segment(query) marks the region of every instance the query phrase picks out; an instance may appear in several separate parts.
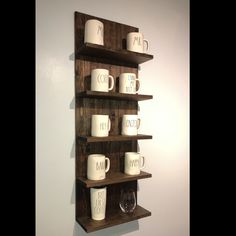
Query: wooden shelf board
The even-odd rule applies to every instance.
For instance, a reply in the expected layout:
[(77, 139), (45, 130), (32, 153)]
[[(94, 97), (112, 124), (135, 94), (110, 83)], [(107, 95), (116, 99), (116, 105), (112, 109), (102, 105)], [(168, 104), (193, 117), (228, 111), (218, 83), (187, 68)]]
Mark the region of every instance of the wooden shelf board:
[(126, 50), (116, 50), (103, 47), (105, 46), (89, 43), (85, 43), (80, 47), (77, 52), (76, 57), (77, 58), (81, 55), (90, 56), (98, 58), (104, 58), (113, 60), (121, 62), (125, 62), (133, 64), (140, 64), (150, 60), (153, 59), (153, 55), (142, 53), (134, 52)]
[(151, 99), (154, 97), (151, 95), (132, 94), (128, 94), (112, 92), (106, 92), (88, 91), (89, 90), (78, 93), (77, 96), (78, 98), (82, 97), (83, 98), (93, 98), (108, 99), (106, 98), (117, 100), (124, 100), (141, 101)]
[(105, 179), (101, 180), (90, 180), (84, 177), (80, 177), (76, 179), (84, 186), (88, 188), (101, 186), (114, 184), (131, 181), (137, 180), (139, 179), (150, 178), (153, 176), (149, 173), (141, 171), (142, 172), (138, 175), (128, 175), (124, 173), (120, 172), (116, 172), (112, 173), (109, 175), (107, 175)]
[(93, 142), (100, 142), (117, 141), (128, 141), (144, 139), (152, 139), (152, 137), (151, 135), (147, 135), (140, 134), (131, 136), (127, 135), (117, 135), (104, 137), (100, 137), (84, 136), (78, 136), (78, 139), (82, 141), (90, 143)]
[(140, 219), (146, 217), (151, 216), (151, 212), (138, 205), (137, 206), (133, 213), (127, 214), (124, 213), (120, 210), (117, 212), (110, 213), (109, 215), (107, 214), (105, 219), (104, 220), (96, 221), (88, 217), (79, 217), (76, 219), (77, 221), (86, 232), (88, 233), (99, 230), (109, 227), (121, 224)]

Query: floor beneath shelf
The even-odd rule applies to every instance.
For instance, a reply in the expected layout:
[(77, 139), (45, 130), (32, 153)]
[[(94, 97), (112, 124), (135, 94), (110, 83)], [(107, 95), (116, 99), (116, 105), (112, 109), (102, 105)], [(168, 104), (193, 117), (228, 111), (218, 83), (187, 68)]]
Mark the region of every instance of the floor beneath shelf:
[(99, 221), (92, 220), (91, 218), (87, 217), (81, 217), (77, 218), (77, 221), (81, 226), (87, 233), (95, 231), (109, 227), (121, 224), (135, 220), (146, 217), (151, 216), (151, 212), (138, 205), (137, 206), (133, 213), (129, 214), (126, 214), (124, 213), (120, 210), (119, 212), (111, 213), (108, 215), (105, 216), (107, 217), (103, 220)]

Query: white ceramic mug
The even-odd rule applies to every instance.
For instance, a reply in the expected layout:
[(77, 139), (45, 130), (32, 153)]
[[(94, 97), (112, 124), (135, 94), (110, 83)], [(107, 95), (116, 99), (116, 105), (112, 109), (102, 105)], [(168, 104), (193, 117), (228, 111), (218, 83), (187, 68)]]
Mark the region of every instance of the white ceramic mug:
[(140, 118), (138, 118), (138, 115), (123, 115), (122, 120), (122, 130), (121, 134), (124, 135), (136, 135), (138, 134), (138, 130), (140, 126), (140, 122), (141, 122)]
[[(98, 91), (107, 92), (113, 89), (114, 85), (114, 80), (113, 76), (109, 75), (109, 71), (105, 69), (93, 69), (91, 73), (91, 91)], [(110, 80), (111, 85), (109, 88), (109, 81)]]
[[(106, 176), (106, 172), (108, 172), (110, 168), (110, 162), (109, 158), (105, 157), (105, 155), (99, 154), (90, 154), (92, 155), (88, 155), (87, 166), (87, 178), (91, 180), (100, 180), (105, 179)], [(107, 166), (106, 164), (107, 161)]]
[[(135, 94), (139, 92), (140, 88), (140, 81), (137, 77), (136, 79), (136, 74), (132, 73), (121, 73), (119, 77), (119, 92), (122, 93)], [(136, 88), (138, 87), (138, 89)], [(137, 85), (138, 83), (138, 86)]]
[(92, 115), (91, 128), (91, 136), (98, 137), (105, 137), (109, 136), (109, 132), (111, 127), (111, 122), (108, 115)]
[[(143, 34), (139, 32), (131, 32), (127, 34), (127, 50), (128, 50), (136, 52), (143, 53), (148, 51), (148, 44), (149, 44), (147, 40), (145, 39), (144, 38)], [(146, 49), (144, 49), (144, 43), (146, 43)]]
[(103, 188), (90, 188), (90, 194), (91, 212), (91, 216), (93, 220), (101, 220), (105, 219), (106, 207), (106, 199), (107, 191), (106, 187), (101, 187)]
[[(125, 155), (125, 168), (124, 170), (125, 174), (132, 175), (136, 175), (140, 174), (140, 170), (144, 168), (145, 164), (145, 160), (144, 156), (140, 155), (139, 153), (133, 152), (126, 152)], [(141, 163), (142, 161), (142, 165)]]
[(104, 45), (104, 26), (102, 22), (98, 20), (94, 19), (89, 19), (91, 20), (87, 20), (85, 24), (84, 41), (84, 43), (91, 43), (100, 45)]

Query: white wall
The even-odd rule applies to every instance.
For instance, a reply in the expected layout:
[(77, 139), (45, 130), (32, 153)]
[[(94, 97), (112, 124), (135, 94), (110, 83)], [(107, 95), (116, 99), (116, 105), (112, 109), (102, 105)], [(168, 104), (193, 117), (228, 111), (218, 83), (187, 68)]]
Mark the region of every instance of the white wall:
[(120, 235), (137, 236), (147, 235), (152, 236), (189, 236), (189, 230), (189, 0), (183, 0), (121, 0), (117, 1), (107, 0), (37, 0), (36, 39), (36, 133), (36, 228), (37, 236), (85, 236), (86, 234), (75, 221), (74, 173), (75, 169), (74, 124), (74, 63), (72, 54), (74, 50), (74, 10), (138, 27), (150, 42), (150, 54), (154, 55), (155, 59), (141, 65), (140, 76), (143, 82), (141, 93), (155, 95), (153, 100), (140, 102), (142, 123), (140, 133), (153, 134), (153, 140), (147, 140), (139, 141), (141, 151), (147, 158), (145, 170), (153, 174), (153, 178), (139, 181), (139, 187), (138, 198), (139, 204), (152, 211), (152, 216), (140, 220), (92, 233), (89, 235), (104, 236), (116, 236)]

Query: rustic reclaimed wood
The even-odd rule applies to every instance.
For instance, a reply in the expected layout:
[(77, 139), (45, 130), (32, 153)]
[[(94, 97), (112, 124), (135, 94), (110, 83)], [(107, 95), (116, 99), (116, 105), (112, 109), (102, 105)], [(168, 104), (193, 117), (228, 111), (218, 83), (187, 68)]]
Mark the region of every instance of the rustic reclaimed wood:
[[(130, 95), (118, 94), (119, 87), (118, 80), (120, 74), (126, 72), (135, 73), (138, 77), (138, 64), (142, 61), (153, 59), (152, 55), (130, 52), (126, 50), (126, 35), (130, 32), (138, 32), (138, 28), (81, 13), (75, 12), (75, 102), (76, 156), (75, 162), (76, 168), (76, 220), (88, 233), (97, 230), (119, 224), (151, 215), (151, 213), (138, 205), (133, 215), (127, 215), (122, 213), (119, 207), (121, 189), (128, 188), (133, 188), (137, 199), (137, 179), (148, 178), (152, 175), (143, 171), (139, 176), (127, 176), (123, 174), (124, 168), (124, 158), (125, 152), (137, 152), (137, 139), (149, 139), (153, 137), (149, 135), (125, 136), (120, 135), (121, 131), (121, 123), (123, 114), (137, 114), (138, 108), (138, 101), (152, 99), (152, 95), (142, 95), (134, 94)], [(106, 180), (102, 182), (97, 181), (91, 182), (86, 179), (87, 173), (87, 158), (89, 154), (97, 154), (108, 156), (111, 162), (110, 169), (106, 175)], [(106, 220), (98, 222), (91, 219), (90, 198), (90, 187), (107, 185)], [(101, 68), (109, 70), (109, 73), (114, 77), (115, 83), (113, 90), (106, 94), (91, 91), (91, 70), (96, 68)], [(104, 26), (104, 46), (100, 46), (86, 43), (84, 45), (84, 30), (85, 22), (89, 19), (97, 19), (103, 22)], [(111, 129), (109, 133), (109, 137), (101, 138), (91, 137), (91, 116), (94, 114), (108, 114), (111, 120)]]
[(113, 172), (104, 179), (102, 180), (89, 180), (85, 177), (78, 177), (78, 179), (77, 179), (81, 184), (87, 188), (103, 186), (104, 185), (108, 185), (125, 182), (141, 179), (148, 178), (152, 177), (153, 176), (149, 173), (142, 171), (141, 172), (139, 175), (128, 175), (119, 171), (120, 172)]
[(107, 218), (101, 221), (94, 221), (90, 219), (92, 218), (86, 217), (81, 217), (77, 218), (78, 223), (79, 222), (86, 232), (90, 233), (91, 232), (103, 229), (109, 227), (128, 222), (149, 216), (151, 216), (151, 212), (145, 209), (138, 205), (137, 206), (134, 212), (130, 214), (125, 214), (122, 212), (121, 211), (117, 212), (113, 212), (108, 215)]
[[(128, 188), (132, 189), (134, 190), (136, 194), (136, 199), (137, 197), (137, 181), (135, 180), (136, 181), (132, 181), (110, 185), (107, 186), (107, 192), (106, 211), (106, 215), (113, 214), (114, 212), (118, 214), (120, 212), (121, 212), (119, 205), (120, 198), (121, 194), (121, 189)], [(90, 188), (85, 188), (82, 184), (78, 183), (76, 185), (76, 195), (77, 199), (76, 206), (76, 219), (78, 219), (78, 217), (87, 217), (91, 218), (90, 196)], [(106, 220), (109, 220), (108, 216)]]
[(121, 63), (125, 62), (130, 64), (130, 65), (134, 64), (135, 65), (143, 63), (153, 59), (153, 55), (135, 52), (130, 51), (126, 50), (117, 50), (106, 48), (104, 46), (88, 43), (86, 43), (79, 48), (77, 53), (76, 56), (78, 58), (82, 55), (89, 56), (93, 56), (99, 58), (103, 58), (110, 59), (116, 62), (117, 63)]
[[(91, 72), (93, 69), (100, 68), (109, 70), (110, 76), (111, 74), (114, 78), (115, 85), (112, 91), (110, 92), (117, 92), (119, 91), (118, 80), (120, 74), (123, 73), (135, 73), (137, 77), (138, 75), (138, 66), (136, 66), (136, 68), (128, 66), (114, 65), (111, 64), (110, 61), (104, 61), (104, 59), (94, 58), (93, 57), (93, 61), (90, 60), (86, 57), (80, 57), (80, 59), (77, 59), (75, 64), (76, 68), (76, 79), (75, 77), (76, 85), (76, 89), (77, 93), (86, 91), (87, 90), (91, 90)], [(83, 70), (78, 69), (83, 67)]]
[(147, 135), (139, 134), (137, 135), (132, 135), (134, 136), (126, 135), (112, 135), (105, 137), (101, 137), (83, 136), (78, 136), (78, 139), (85, 142), (89, 143), (96, 142), (117, 142), (124, 141), (135, 140), (148, 139), (152, 139), (152, 137), (151, 135)]
[(81, 142), (79, 143), (81, 144), (77, 145), (76, 158), (76, 178), (78, 179), (81, 177), (86, 179), (87, 173), (86, 174), (87, 168), (87, 158), (89, 154), (103, 154), (110, 159), (110, 169), (106, 174), (107, 178), (108, 177), (114, 173), (119, 172), (123, 172), (124, 170), (124, 160), (125, 152), (132, 151), (136, 151), (137, 149), (137, 145), (136, 141), (126, 141), (122, 142), (106, 142), (94, 143), (96, 142), (90, 143)]
[(88, 91), (81, 92), (77, 94), (77, 99), (82, 98), (89, 98), (106, 99), (123, 100), (140, 101), (149, 100), (147, 99), (151, 99), (154, 97), (151, 95), (131, 94), (127, 94), (115, 92), (102, 92), (94, 91), (86, 90)]
[(90, 19), (96, 19), (100, 21), (104, 24), (104, 48), (115, 50), (119, 51), (120, 50), (126, 49), (126, 37), (129, 32), (137, 32), (139, 31), (137, 27), (135, 27), (123, 24), (97, 17), (86, 14), (75, 12), (75, 55), (78, 55), (79, 49), (83, 47), (85, 45), (84, 42), (84, 30), (85, 22)]

